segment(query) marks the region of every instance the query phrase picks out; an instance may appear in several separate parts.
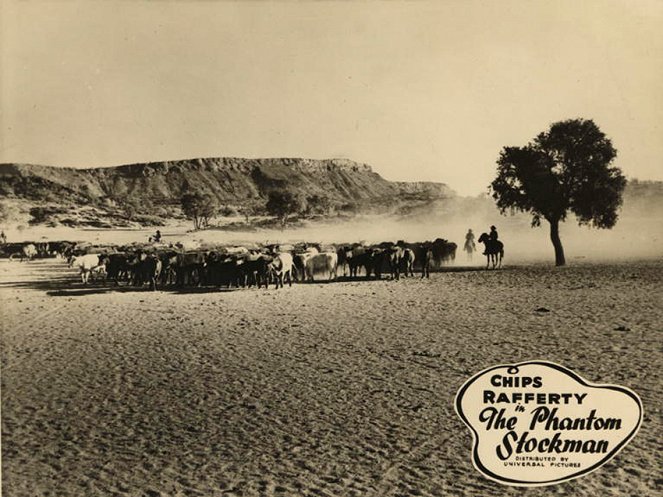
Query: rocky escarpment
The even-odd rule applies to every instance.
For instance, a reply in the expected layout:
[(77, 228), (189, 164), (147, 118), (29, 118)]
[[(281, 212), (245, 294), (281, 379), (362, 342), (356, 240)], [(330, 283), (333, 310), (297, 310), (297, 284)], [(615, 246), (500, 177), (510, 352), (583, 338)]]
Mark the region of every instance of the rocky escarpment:
[(332, 211), (345, 210), (356, 212), (390, 212), (412, 208), (454, 197), (455, 193), (446, 185), (439, 183), (390, 182), (374, 172), (370, 166), (345, 159), (318, 160), (290, 158), (256, 159), (230, 158), (206, 158), (200, 159), (145, 163), (99, 168), (74, 168), (21, 164), (0, 164), (0, 195), (6, 199), (15, 199), (36, 205), (48, 204), (50, 212), (94, 207), (119, 212), (126, 206), (135, 206), (141, 214), (167, 217), (176, 214), (183, 194), (197, 192), (214, 197), (219, 205), (241, 210), (245, 206), (257, 207), (264, 206), (271, 191), (290, 191), (307, 198), (323, 198)]

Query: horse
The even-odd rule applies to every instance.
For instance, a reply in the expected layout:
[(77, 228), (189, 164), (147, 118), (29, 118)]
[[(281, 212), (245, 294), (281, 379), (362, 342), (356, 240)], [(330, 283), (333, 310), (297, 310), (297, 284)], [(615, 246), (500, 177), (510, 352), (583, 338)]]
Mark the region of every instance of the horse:
[(467, 259), (472, 261), (472, 257), (473, 253), (476, 249), (475, 242), (471, 239), (466, 239), (464, 246), (464, 250), (467, 254)]
[(485, 253), (487, 257), (487, 264), (486, 269), (488, 269), (492, 261), (492, 268), (501, 267), (503, 256), (504, 258), (504, 246), (502, 242), (498, 240), (490, 240), (488, 233), (482, 233), (478, 240), (479, 243), (484, 243), (485, 247)]

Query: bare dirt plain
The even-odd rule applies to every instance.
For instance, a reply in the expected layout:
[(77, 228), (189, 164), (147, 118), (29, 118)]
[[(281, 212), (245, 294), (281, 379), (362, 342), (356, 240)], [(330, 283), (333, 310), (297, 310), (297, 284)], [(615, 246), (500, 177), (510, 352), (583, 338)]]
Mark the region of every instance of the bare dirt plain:
[[(298, 285), (280, 290), (156, 292), (109, 288), (97, 284), (83, 289), (75, 273), (60, 261), (0, 262), (0, 300), (2, 304), (2, 492), (8, 496), (301, 496), (490, 496), (509, 495), (636, 496), (653, 495), (661, 489), (661, 388), (663, 303), (661, 259), (647, 261), (572, 265), (559, 269), (544, 265), (512, 266), (500, 271), (467, 271), (432, 274), (431, 280), (367, 281)], [(592, 474), (564, 484), (534, 489), (510, 488), (484, 479), (470, 464), (471, 435), (454, 412), (453, 399), (460, 385), (472, 374), (492, 365), (538, 358), (559, 362), (593, 382), (617, 383), (633, 388), (644, 401), (645, 417), (640, 433), (614, 460)]]

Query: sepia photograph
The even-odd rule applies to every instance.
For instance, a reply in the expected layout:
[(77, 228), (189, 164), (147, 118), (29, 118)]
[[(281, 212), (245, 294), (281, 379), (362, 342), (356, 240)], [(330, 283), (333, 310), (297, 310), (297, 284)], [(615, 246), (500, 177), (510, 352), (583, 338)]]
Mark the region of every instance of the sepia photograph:
[(4, 0), (0, 4), (0, 345), (1, 495), (8, 497), (345, 497), (654, 496), (663, 494), (662, 441), (663, 417), (663, 2), (659, 0), (422, 0), (418, 1)]

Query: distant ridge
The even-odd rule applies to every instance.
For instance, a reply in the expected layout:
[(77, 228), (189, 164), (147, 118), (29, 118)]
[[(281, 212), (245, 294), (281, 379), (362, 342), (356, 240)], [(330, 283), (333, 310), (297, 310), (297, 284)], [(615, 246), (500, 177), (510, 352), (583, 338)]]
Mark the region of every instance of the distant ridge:
[(272, 190), (287, 190), (307, 196), (325, 196), (335, 206), (352, 205), (355, 211), (387, 212), (399, 206), (420, 205), (457, 196), (446, 184), (429, 182), (392, 182), (384, 179), (368, 165), (345, 159), (320, 160), (296, 158), (247, 159), (243, 158), (224, 157), (130, 164), (111, 167), (77, 168), (8, 163), (0, 164), (0, 193), (2, 197), (74, 207), (95, 205), (120, 207), (129, 203), (141, 206), (147, 211), (153, 206), (178, 206), (183, 193), (196, 191), (214, 196), (221, 205), (231, 205), (240, 209), (243, 205), (264, 203)]
[(245, 159), (228, 157), (131, 164), (112, 167), (75, 168), (22, 164), (0, 164), (0, 193), (35, 200), (53, 200), (53, 194), (64, 195), (70, 201), (92, 201), (104, 198), (143, 200), (159, 203), (178, 203), (183, 193), (192, 189), (213, 195), (222, 203), (239, 203), (252, 199), (266, 198), (270, 191), (282, 189), (294, 191), (307, 195), (325, 195), (337, 202), (397, 200), (402, 196), (420, 196), (435, 199), (455, 196), (455, 192), (442, 183), (422, 182), (412, 183), (387, 181), (372, 170), (370, 166), (345, 159), (318, 160), (291, 158), (267, 159)]

